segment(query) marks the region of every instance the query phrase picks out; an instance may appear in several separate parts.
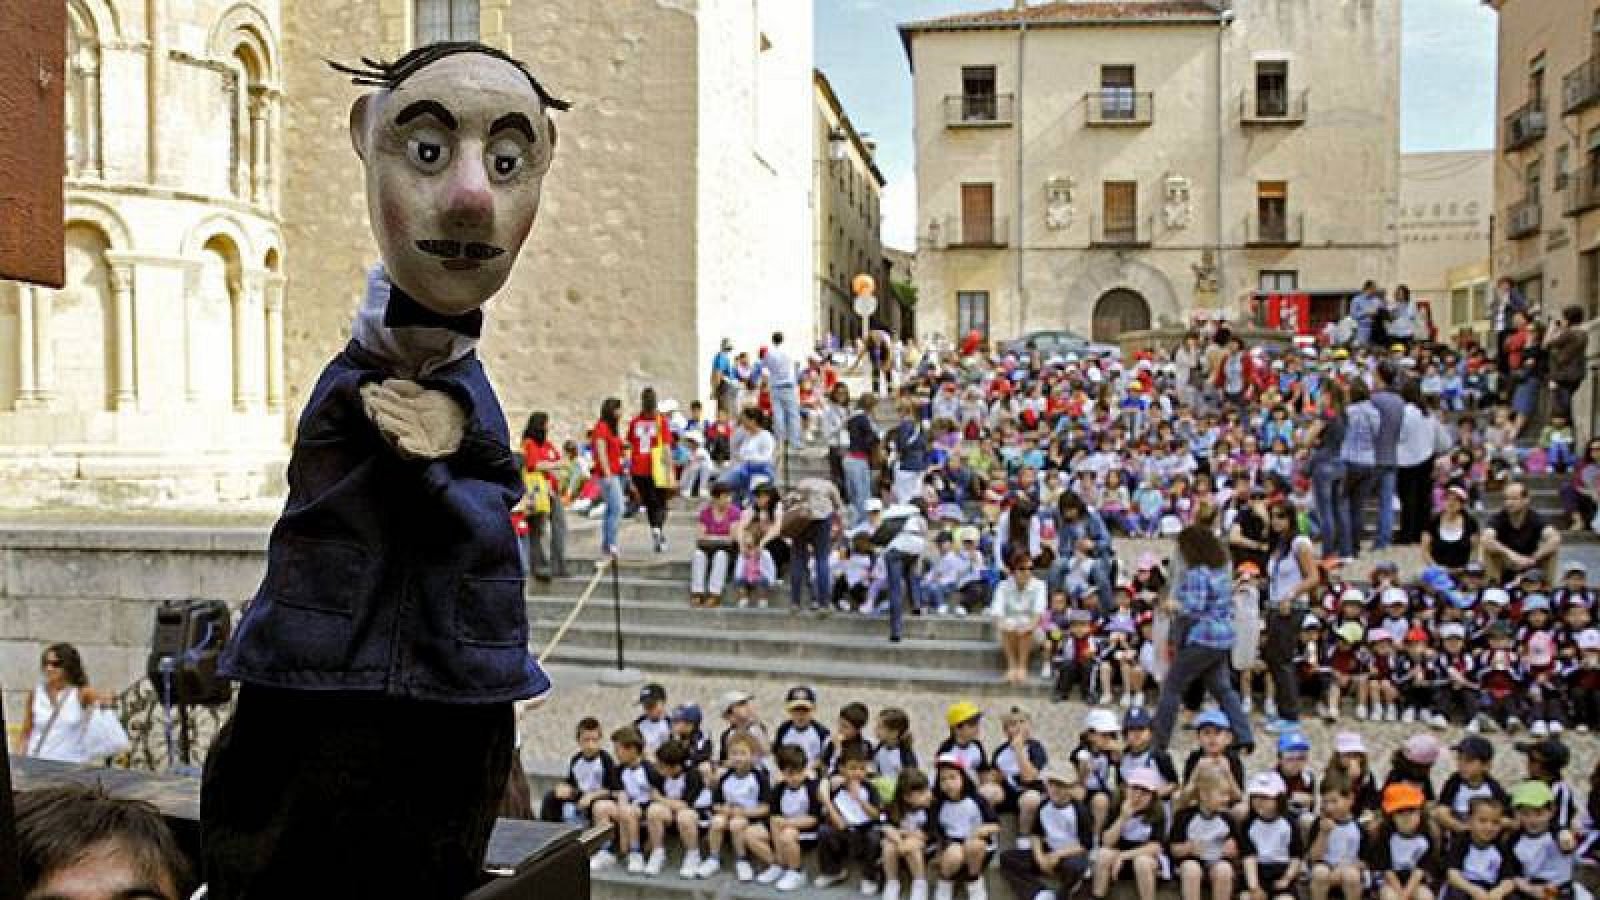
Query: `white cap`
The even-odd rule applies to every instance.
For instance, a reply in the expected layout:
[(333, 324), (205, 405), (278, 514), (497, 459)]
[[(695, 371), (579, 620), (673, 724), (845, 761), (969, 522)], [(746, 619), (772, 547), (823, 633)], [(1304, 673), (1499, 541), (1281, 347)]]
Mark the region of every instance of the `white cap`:
[(868, 498), (865, 504), (865, 508), (867, 512), (882, 512), (884, 507), (881, 500), (877, 498)]
[(1096, 708), (1089, 711), (1085, 719), (1085, 727), (1088, 731), (1100, 733), (1119, 733), (1121, 729), (1120, 723), (1115, 713), (1107, 709)]
[(1482, 598), (1485, 603), (1497, 605), (1509, 605), (1510, 599), (1508, 592), (1501, 588), (1490, 588), (1485, 590)]
[(1363, 738), (1360, 734), (1352, 732), (1341, 732), (1335, 736), (1334, 747), (1336, 753), (1353, 753), (1366, 754), (1367, 750)]
[(1279, 797), (1285, 794), (1287, 790), (1287, 786), (1280, 774), (1275, 771), (1265, 771), (1254, 774), (1249, 780), (1247, 791), (1249, 796)]
[(1584, 651), (1593, 650), (1600, 650), (1600, 630), (1593, 628), (1588, 628), (1581, 632), (1576, 637), (1576, 643), (1579, 649)]
[(1466, 633), (1465, 628), (1461, 623), (1446, 623), (1440, 626), (1440, 634), (1442, 639), (1460, 638), (1464, 638)]
[(1360, 589), (1353, 587), (1348, 587), (1340, 594), (1340, 603), (1355, 603), (1364, 605), (1366, 601), (1366, 596)]
[(725, 693), (722, 698), (722, 707), (724, 714), (733, 707), (751, 700), (753, 695), (745, 691), (733, 690)]
[(1403, 588), (1395, 587), (1388, 587), (1382, 593), (1382, 605), (1387, 606), (1397, 604), (1405, 605), (1409, 603), (1409, 597), (1407, 593)]

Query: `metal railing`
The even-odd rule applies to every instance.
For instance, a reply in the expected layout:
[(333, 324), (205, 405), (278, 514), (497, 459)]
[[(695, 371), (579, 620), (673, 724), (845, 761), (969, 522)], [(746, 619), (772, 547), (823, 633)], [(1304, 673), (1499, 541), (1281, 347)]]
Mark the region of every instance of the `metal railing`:
[(1111, 248), (1134, 248), (1151, 246), (1154, 223), (1153, 216), (1137, 217), (1131, 222), (1124, 220), (1109, 222), (1101, 215), (1091, 214), (1089, 221), (1090, 231), (1090, 245), (1094, 247)]
[(1153, 120), (1153, 93), (1118, 89), (1104, 89), (1085, 93), (1088, 125), (1137, 126), (1149, 125)]
[(1542, 105), (1542, 100), (1529, 102), (1506, 116), (1505, 124), (1504, 150), (1514, 151), (1530, 145), (1543, 139), (1547, 129), (1547, 120)]
[(1009, 126), (1013, 124), (1015, 100), (1013, 93), (997, 94), (958, 94), (948, 95), (943, 99), (947, 127), (986, 127)]
[(1562, 88), (1563, 114), (1574, 114), (1600, 101), (1600, 56), (1593, 56), (1563, 77)]
[(1303, 123), (1307, 117), (1309, 89), (1294, 91), (1286, 90), (1259, 90), (1247, 88), (1240, 93), (1240, 121), (1245, 124), (1275, 125), (1280, 124), (1294, 125)]
[(1566, 190), (1565, 214), (1574, 215), (1600, 207), (1600, 164), (1589, 164), (1571, 173)]
[(1264, 216), (1256, 212), (1246, 218), (1246, 242), (1248, 246), (1264, 247), (1283, 246), (1299, 246), (1303, 240), (1304, 213), (1291, 213)]
[(1009, 245), (1009, 220), (1003, 217), (974, 218), (970, 219), (960, 216), (951, 216), (946, 219), (941, 236), (941, 245), (947, 248), (1002, 248)]
[(1541, 228), (1542, 212), (1538, 198), (1531, 198), (1508, 206), (1505, 217), (1507, 239), (1521, 239), (1537, 234)]

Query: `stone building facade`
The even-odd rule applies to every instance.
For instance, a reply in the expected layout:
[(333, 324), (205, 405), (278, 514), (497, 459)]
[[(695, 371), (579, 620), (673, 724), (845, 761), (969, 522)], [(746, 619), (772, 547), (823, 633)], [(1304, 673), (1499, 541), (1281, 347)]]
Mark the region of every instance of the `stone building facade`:
[(1012, 8), (901, 25), (915, 84), (918, 205), (918, 330), (950, 334), (976, 328), (998, 341), (1034, 330), (1067, 328), (1101, 340), (1219, 306), (1230, 314), (1244, 314), (1259, 294), (1309, 293), (1313, 323), (1337, 315), (1364, 278), (1392, 282), (1397, 266), (1399, 4), (1359, 0), (1282, 3), (1265, 0), (1079, 0), (1034, 4), (1019, 0)]
[(284, 75), (279, 1), (191, 0), (187, 3), (68, 0), (65, 219), (67, 286), (59, 291), (0, 281), (0, 505), (151, 504), (238, 500), (271, 492), (281, 479), (287, 408), (281, 133)]
[(813, 133), (815, 159), (813, 181), (816, 259), (814, 277), (817, 288), (815, 333), (850, 341), (862, 336), (862, 321), (853, 308), (851, 281), (856, 274), (869, 274), (877, 281), (879, 307), (873, 318), (893, 332), (898, 330), (897, 304), (893, 301), (881, 237), (881, 194), (886, 181), (873, 158), (874, 147), (861, 137), (825, 74), (817, 69), (813, 77), (815, 118)]
[(1486, 327), (1487, 279), (1464, 278), (1474, 266), (1487, 269), (1493, 213), (1494, 151), (1477, 151), (1404, 154), (1401, 158), (1400, 182), (1398, 282), (1409, 287), (1415, 300), (1426, 304), (1442, 340), (1466, 329), (1481, 333)]
[(346, 340), (367, 269), (378, 257), (367, 226), (361, 169), (347, 138), (347, 110), (361, 89), (327, 68), (324, 59), (395, 58), (421, 42), (476, 37), (524, 58), (552, 90), (575, 105), (559, 118), (560, 140), (540, 219), (510, 284), (490, 305), (482, 353), (515, 428), (536, 407), (550, 410), (561, 434), (577, 437), (609, 393), (633, 403), (646, 384), (685, 404), (708, 388), (710, 359), (723, 336), (753, 350), (776, 328), (804, 347), (814, 336), (811, 240), (812, 29), (810, 0), (556, 0), (536, 4), (494, 0), (65, 0), (69, 9), (66, 209), (68, 286), (59, 292), (0, 282), (0, 505), (200, 505), (256, 499), (268, 507), (279, 492), (293, 419), (321, 368)]

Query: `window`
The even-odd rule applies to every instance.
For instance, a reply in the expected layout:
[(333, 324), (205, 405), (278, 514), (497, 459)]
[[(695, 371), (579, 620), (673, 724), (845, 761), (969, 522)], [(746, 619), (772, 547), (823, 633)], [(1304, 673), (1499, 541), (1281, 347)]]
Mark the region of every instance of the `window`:
[(961, 233), (956, 243), (968, 245), (987, 245), (994, 242), (994, 201), (992, 184), (963, 184), (961, 197), (962, 207)]
[(1102, 66), (1101, 74), (1100, 109), (1102, 118), (1110, 120), (1132, 120), (1135, 116), (1135, 70), (1134, 66), (1118, 65)]
[(1103, 187), (1104, 195), (1104, 240), (1108, 243), (1133, 243), (1137, 241), (1137, 224), (1138, 218), (1136, 182), (1106, 182)]
[(1554, 190), (1560, 191), (1566, 189), (1570, 175), (1570, 169), (1569, 148), (1564, 144), (1558, 147), (1555, 156)]
[(1259, 275), (1259, 294), (1274, 294), (1293, 293), (1298, 291), (1298, 271), (1280, 271), (1262, 270)]
[(1262, 240), (1281, 242), (1288, 238), (1287, 183), (1282, 181), (1264, 181), (1258, 183), (1258, 220), (1259, 236)]
[(998, 113), (997, 104), (996, 71), (995, 66), (973, 66), (962, 68), (962, 119), (970, 121), (994, 121)]
[(982, 338), (987, 340), (989, 336), (989, 294), (985, 291), (957, 292), (958, 314), (957, 334), (965, 335), (976, 330)]
[(1536, 202), (1542, 197), (1542, 159), (1535, 159), (1529, 163), (1525, 173), (1525, 200)]
[(1543, 105), (1543, 93), (1545, 70), (1545, 54), (1541, 53), (1530, 63), (1528, 98), (1530, 105), (1536, 109), (1541, 109)]
[(415, 43), (420, 46), (440, 41), (475, 41), (479, 39), (479, 0), (414, 0), (414, 33)]
[(1586, 165), (1593, 166), (1600, 164), (1600, 127), (1589, 130), (1587, 142)]
[(1288, 61), (1261, 61), (1256, 63), (1256, 105), (1257, 115), (1263, 117), (1287, 117), (1289, 112)]

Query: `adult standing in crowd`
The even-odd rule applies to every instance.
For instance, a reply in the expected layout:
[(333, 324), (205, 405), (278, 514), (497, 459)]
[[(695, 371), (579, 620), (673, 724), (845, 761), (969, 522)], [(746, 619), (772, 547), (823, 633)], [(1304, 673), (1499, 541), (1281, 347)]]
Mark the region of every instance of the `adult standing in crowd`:
[(919, 419), (919, 400), (912, 391), (903, 391), (899, 399), (900, 421), (888, 435), (887, 442), (894, 452), (895, 465), (892, 486), (892, 501), (897, 504), (909, 503), (920, 494), (923, 477), (929, 466), (930, 443)]
[(733, 463), (721, 480), (734, 491), (736, 502), (745, 503), (757, 479), (763, 479), (769, 483), (775, 480), (775, 463), (776, 441), (766, 426), (765, 417), (759, 408), (753, 406), (745, 408), (740, 419), (740, 430), (733, 439)]
[(1561, 543), (1560, 533), (1554, 526), (1547, 524), (1539, 512), (1531, 507), (1528, 489), (1522, 482), (1510, 482), (1503, 491), (1504, 508), (1492, 517), (1481, 539), (1483, 561), (1491, 582), (1497, 585), (1504, 584), (1512, 578), (1534, 569), (1542, 569), (1548, 585), (1556, 583), (1556, 565)]
[(1153, 747), (1163, 750), (1168, 748), (1181, 698), (1192, 683), (1200, 682), (1222, 706), (1241, 752), (1248, 754), (1255, 745), (1248, 718), (1232, 680), (1232, 649), (1235, 639), (1230, 563), (1223, 543), (1209, 526), (1192, 525), (1179, 532), (1176, 549), (1182, 561), (1182, 580), (1176, 584), (1166, 603), (1168, 614), (1175, 617), (1172, 635), (1177, 651), (1162, 685), (1153, 727)]
[(1225, 354), (1219, 357), (1218, 368), (1213, 377), (1213, 381), (1221, 390), (1224, 403), (1230, 408), (1243, 411), (1248, 399), (1248, 389), (1251, 375), (1249, 359), (1242, 341), (1235, 336), (1228, 340)]
[(927, 525), (920, 509), (915, 506), (903, 506), (895, 509), (905, 520), (898, 533), (891, 539), (883, 554), (890, 618), (890, 643), (898, 643), (902, 640), (904, 611), (908, 605), (914, 615), (921, 615), (921, 597), (919, 588), (917, 566), (927, 551)]
[(1397, 285), (1392, 300), (1386, 306), (1386, 343), (1402, 345), (1408, 353), (1415, 343), (1418, 327), (1418, 317), (1417, 308), (1407, 285)]
[(797, 510), (803, 510), (806, 519), (792, 530), (791, 564), (789, 574), (792, 610), (797, 611), (802, 608), (802, 586), (809, 580), (812, 594), (809, 609), (816, 611), (827, 610), (832, 583), (830, 568), (831, 542), (836, 523), (840, 518), (845, 505), (838, 488), (831, 480), (809, 477), (800, 480), (793, 489), (794, 507), (789, 513), (795, 516)]
[(879, 455), (881, 442), (872, 418), (877, 400), (875, 393), (864, 393), (857, 399), (857, 409), (847, 422), (848, 443), (843, 465), (848, 500), (854, 515), (851, 525), (866, 520), (866, 503), (874, 494), (872, 484), (875, 458)]
[(1531, 314), (1517, 311), (1513, 316), (1514, 327), (1505, 343), (1507, 362), (1509, 368), (1510, 402), (1513, 412), (1513, 422), (1519, 437), (1536, 415), (1540, 390), (1543, 380), (1539, 375), (1541, 344)]
[(615, 397), (607, 397), (602, 404), (600, 414), (591, 434), (595, 476), (600, 487), (600, 496), (604, 506), (601, 535), (602, 555), (614, 557), (619, 555), (618, 535), (627, 500), (626, 477), (623, 470), (623, 443), (621, 437), (621, 400)]
[(991, 605), (991, 614), (1006, 662), (1005, 681), (1010, 684), (1021, 684), (1026, 681), (1028, 664), (1032, 646), (1034, 630), (1047, 607), (1047, 595), (1045, 583), (1033, 577), (1034, 560), (1025, 550), (1019, 548), (1012, 553), (1007, 563), (1008, 577), (997, 586)]
[(1186, 334), (1182, 343), (1173, 354), (1172, 361), (1175, 371), (1174, 381), (1177, 386), (1181, 401), (1187, 405), (1193, 406), (1199, 398), (1196, 389), (1201, 369), (1204, 363), (1204, 356), (1198, 335), (1192, 331)]
[(1376, 444), (1382, 416), (1371, 400), (1368, 386), (1362, 378), (1353, 378), (1348, 387), (1349, 402), (1344, 411), (1345, 430), (1340, 455), (1344, 470), (1344, 493), (1340, 500), (1346, 508), (1342, 519), (1349, 524), (1339, 535), (1339, 556), (1352, 559), (1359, 549), (1364, 528), (1366, 507), (1377, 487)]
[(1402, 545), (1412, 545), (1418, 543), (1433, 514), (1433, 472), (1436, 456), (1442, 452), (1448, 452), (1448, 433), (1436, 417), (1431, 405), (1422, 394), (1419, 380), (1412, 378), (1403, 383), (1399, 393), (1404, 402), (1400, 435), (1396, 451), (1397, 469), (1397, 492), (1401, 506), (1401, 518), (1396, 542)]
[(1382, 337), (1375, 332), (1380, 331), (1384, 304), (1383, 295), (1373, 280), (1367, 280), (1359, 293), (1352, 298), (1349, 308), (1349, 314), (1356, 324), (1356, 342), (1358, 346), (1368, 347), (1373, 346), (1375, 338)]
[(796, 362), (783, 346), (784, 334), (775, 331), (763, 362), (772, 411), (773, 429), (777, 444), (777, 454), (781, 455), (802, 442), (803, 432), (798, 390), (798, 374)]
[(822, 412), (821, 433), (827, 449), (830, 475), (841, 492), (844, 492), (845, 479), (843, 462), (849, 447), (849, 432), (846, 426), (851, 415), (849, 387), (842, 382), (837, 382), (828, 390), (826, 402)]
[(666, 548), (665, 526), (667, 501), (671, 494), (672, 459), (671, 454), (672, 432), (666, 416), (659, 411), (654, 387), (647, 387), (641, 392), (640, 410), (628, 425), (629, 468), (633, 490), (646, 510), (655, 553), (663, 553)]
[(1444, 507), (1431, 521), (1422, 534), (1422, 551), (1425, 564), (1443, 568), (1458, 577), (1477, 554), (1480, 530), (1476, 521), (1467, 509), (1468, 491), (1462, 484), (1452, 483), (1445, 490)]
[(1600, 436), (1590, 439), (1582, 456), (1574, 467), (1570, 481), (1559, 488), (1564, 510), (1568, 518), (1568, 527), (1572, 530), (1581, 530), (1587, 528), (1600, 510)]
[(1268, 555), (1272, 546), (1269, 533), (1269, 509), (1264, 485), (1256, 484), (1250, 487), (1248, 497), (1243, 499), (1236, 511), (1228, 536), (1228, 548), (1234, 564), (1250, 562), (1261, 572), (1266, 572)]
[(1511, 369), (1505, 346), (1516, 326), (1514, 315), (1528, 311), (1528, 305), (1520, 290), (1516, 288), (1510, 278), (1502, 276), (1497, 282), (1495, 296), (1492, 304), (1491, 323), (1495, 338), (1495, 354), (1497, 367), (1503, 385), (1508, 382)]
[(1584, 379), (1588, 340), (1588, 333), (1581, 328), (1585, 317), (1583, 307), (1572, 305), (1565, 308), (1552, 325), (1546, 337), (1547, 362), (1552, 398), (1550, 409), (1551, 416), (1563, 416), (1568, 423), (1573, 422), (1571, 404), (1572, 398)]
[(1061, 589), (1068, 561), (1078, 552), (1093, 560), (1091, 578), (1102, 612), (1109, 614), (1114, 607), (1113, 595), (1112, 568), (1115, 557), (1111, 534), (1099, 512), (1090, 508), (1078, 493), (1064, 492), (1057, 502), (1057, 534), (1058, 548), (1057, 559), (1050, 574), (1053, 588)]
[(536, 577), (544, 579), (565, 577), (568, 573), (565, 552), (566, 527), (562, 494), (561, 473), (564, 466), (560, 450), (548, 434), (548, 413), (537, 411), (530, 415), (522, 435), (521, 449), (525, 483), (535, 478), (542, 478), (547, 489), (544, 493), (547, 511), (527, 507), (525, 515), (529, 528), (527, 538), (531, 573)]
[(1280, 500), (1272, 505), (1269, 512), (1269, 554), (1265, 570), (1268, 590), (1262, 656), (1272, 680), (1277, 716), (1266, 725), (1269, 730), (1279, 732), (1299, 728), (1299, 682), (1295, 659), (1299, 651), (1301, 620), (1310, 608), (1312, 594), (1321, 582), (1311, 540), (1300, 533), (1297, 516), (1291, 504)]
[(85, 743), (89, 716), (106, 698), (91, 688), (79, 653), (72, 644), (57, 643), (48, 646), (41, 655), (41, 679), (35, 687), (30, 705), (24, 709), (20, 735), (21, 752), (25, 755), (41, 759), (78, 764), (90, 762), (89, 751)]
[(718, 353), (714, 357), (712, 364), (711, 385), (717, 411), (726, 414), (731, 418), (738, 413), (738, 402), (741, 386), (735, 369), (732, 340), (723, 337)]
[(1394, 523), (1394, 503), (1396, 491), (1400, 433), (1404, 418), (1405, 402), (1394, 390), (1398, 387), (1399, 373), (1393, 361), (1384, 359), (1376, 367), (1376, 390), (1369, 400), (1379, 414), (1379, 422), (1374, 441), (1375, 472), (1378, 506), (1378, 534), (1373, 549), (1381, 550), (1391, 546)]
[(1331, 378), (1320, 381), (1320, 396), (1306, 438), (1310, 448), (1310, 463), (1313, 494), (1323, 557), (1331, 557), (1340, 553), (1344, 536), (1350, 532), (1349, 505), (1344, 498), (1346, 472), (1341, 452), (1345, 436), (1345, 408), (1346, 392), (1342, 385)]

